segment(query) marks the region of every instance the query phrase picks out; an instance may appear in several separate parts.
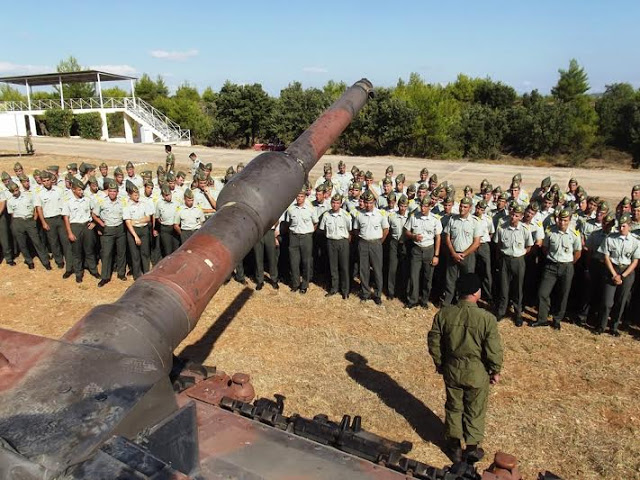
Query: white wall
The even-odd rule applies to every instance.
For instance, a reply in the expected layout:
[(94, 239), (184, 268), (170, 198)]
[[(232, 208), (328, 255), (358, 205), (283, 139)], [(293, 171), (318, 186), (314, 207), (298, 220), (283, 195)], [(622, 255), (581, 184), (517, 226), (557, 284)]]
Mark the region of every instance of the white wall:
[[(23, 114), (4, 113), (0, 113), (0, 137), (5, 137), (18, 135), (25, 136), (26, 132), (25, 115)], [(17, 126), (17, 132), (16, 129), (16, 124)]]

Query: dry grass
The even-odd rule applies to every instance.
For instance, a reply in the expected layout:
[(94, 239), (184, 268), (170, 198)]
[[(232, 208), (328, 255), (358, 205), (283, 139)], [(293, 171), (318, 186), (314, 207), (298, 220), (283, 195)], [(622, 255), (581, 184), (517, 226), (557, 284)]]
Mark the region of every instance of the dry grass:
[[(337, 420), (344, 414), (362, 415), (365, 428), (397, 440), (408, 439), (415, 444), (410, 456), (438, 467), (449, 462), (438, 446), (442, 429), (444, 391), (441, 378), (435, 373), (424, 342), (435, 310), (403, 310), (397, 300), (376, 307), (372, 302), (361, 304), (354, 295), (346, 302), (335, 296), (325, 300), (322, 289), (313, 285), (306, 296), (291, 293), (286, 287), (274, 292), (268, 285), (259, 293), (233, 282), (221, 288), (196, 327), (178, 350), (183, 353), (229, 372), (244, 371), (251, 374), (258, 396), (271, 396), (278, 392), (286, 396), (286, 414), (296, 412), (309, 416), (322, 412)], [(492, 388), (484, 448), (489, 452), (503, 450), (518, 456), (525, 478), (534, 479), (538, 470), (549, 469), (567, 479), (640, 479), (640, 343), (627, 333), (616, 339), (606, 335), (597, 338), (585, 330), (568, 324), (559, 333), (548, 329), (515, 328), (510, 322), (499, 324), (505, 349), (505, 364), (502, 384)], [(22, 264), (12, 268), (0, 264), (0, 323), (1, 327), (58, 338), (92, 306), (116, 300), (130, 284), (115, 280), (99, 290), (88, 275), (82, 285), (61, 279), (60, 271), (46, 272), (38, 263), (34, 272)], [(67, 164), (69, 157), (37, 157), (39, 167), (52, 163)], [(5, 169), (16, 160), (1, 158), (0, 169)]]

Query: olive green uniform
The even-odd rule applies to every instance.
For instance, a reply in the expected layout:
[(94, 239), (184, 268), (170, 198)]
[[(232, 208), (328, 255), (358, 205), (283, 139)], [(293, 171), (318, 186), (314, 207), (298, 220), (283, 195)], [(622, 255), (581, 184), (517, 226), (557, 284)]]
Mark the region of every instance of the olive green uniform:
[(70, 224), (71, 231), (76, 238), (75, 242), (71, 242), (71, 248), (73, 263), (73, 269), (77, 279), (83, 279), (85, 261), (90, 273), (94, 276), (98, 276), (96, 256), (95, 255), (95, 233), (93, 229), (88, 228), (92, 221), (91, 212), (91, 200), (84, 196), (79, 198), (74, 195), (62, 206), (62, 215), (67, 217)]
[[(409, 306), (417, 305), (419, 299), (420, 293), (422, 298), (421, 303), (426, 306), (430, 297), (434, 268), (431, 263), (435, 254), (435, 237), (442, 235), (442, 225), (439, 219), (430, 212), (425, 215), (420, 212), (410, 216), (406, 224), (405, 229), (415, 235), (422, 235), (422, 241), (413, 240), (410, 256), (410, 287), (408, 290), (407, 302)], [(419, 291), (422, 284), (422, 288), (421, 292)]]
[(350, 232), (352, 229), (352, 218), (350, 214), (343, 209), (339, 209), (338, 212), (329, 211), (324, 214), (320, 222), (319, 229), (325, 232), (327, 240), (327, 249), (329, 261), (331, 284), (329, 293), (337, 293), (339, 288), (345, 298), (349, 292), (349, 253), (350, 247), (349, 242)]
[(100, 249), (101, 263), (101, 280), (111, 280), (114, 263), (114, 248), (115, 250), (115, 264), (118, 277), (122, 279), (126, 277), (126, 260), (127, 238), (123, 217), (124, 202), (120, 199), (116, 197), (114, 201), (108, 198), (96, 203), (94, 207), (93, 213), (101, 219), (105, 225), (102, 231), (100, 238), (101, 250)]
[(295, 291), (299, 288), (303, 290), (308, 290), (311, 273), (313, 235), (318, 219), (313, 208), (308, 202), (301, 206), (293, 205), (288, 208), (285, 214), (284, 222), (288, 224), (289, 234), (289, 256), (291, 272), (291, 286)]
[(409, 216), (408, 209), (403, 216), (398, 212), (392, 212), (388, 214), (389, 228), (389, 254), (388, 258), (387, 291), (390, 297), (396, 297), (396, 284), (399, 277), (402, 283), (401, 287), (406, 284), (408, 265), (408, 254), (406, 233), (404, 228)]
[(33, 259), (30, 252), (27, 239), (30, 239), (34, 247), (41, 262), (46, 268), (50, 268), (50, 263), (48, 253), (41, 241), (37, 231), (36, 222), (34, 218), (35, 208), (33, 195), (22, 192), (18, 198), (14, 197), (11, 193), (8, 194), (6, 206), (8, 213), (12, 215), (11, 230), (17, 242), (19, 249), (28, 265), (33, 265)]
[(128, 233), (127, 238), (128, 248), (131, 260), (131, 269), (135, 281), (141, 274), (147, 273), (150, 269), (150, 232), (149, 223), (140, 221), (145, 217), (153, 216), (155, 214), (152, 203), (141, 200), (136, 202), (129, 201), (123, 211), (123, 219), (131, 221), (134, 229), (141, 241), (141, 246), (136, 245), (133, 235)]
[(375, 289), (373, 295), (375, 300), (381, 298), (383, 278), (383, 256), (382, 239), (384, 235), (384, 231), (389, 229), (389, 224), (386, 212), (374, 208), (371, 212), (364, 211), (357, 214), (354, 221), (353, 229), (358, 231), (358, 247), (361, 288), (361, 298), (364, 300), (371, 298), (370, 281), (370, 272), (373, 271), (375, 285)]
[(503, 351), (495, 317), (490, 313), (477, 307), (475, 303), (462, 300), (456, 305), (442, 308), (435, 316), (432, 327), (428, 335), (428, 348), (438, 371), (442, 372), (446, 387), (445, 420), (447, 438), (464, 440), (467, 445), (478, 445), (484, 437), (485, 419), (490, 380), (490, 375), (500, 373), (503, 361)]
[(60, 268), (66, 263), (66, 272), (72, 272), (73, 268), (73, 263), (71, 251), (71, 246), (68, 240), (62, 216), (62, 210), (63, 204), (62, 191), (56, 186), (52, 186), (49, 190), (43, 187), (35, 196), (34, 201), (35, 207), (41, 207), (45, 220), (49, 227), (46, 233), (46, 237), (55, 261)]
[[(452, 215), (449, 221), (443, 231), (444, 235), (444, 245), (446, 249), (446, 237), (450, 237), (453, 247), (456, 253), (461, 253), (471, 246), (475, 239), (481, 237), (481, 227), (480, 220), (473, 215), (469, 214), (465, 219), (459, 215)], [(475, 272), (475, 252), (464, 258), (462, 262), (457, 263), (450, 257), (446, 268), (445, 291), (444, 306), (450, 305), (454, 298), (455, 292), (455, 285), (458, 277), (462, 274)]]

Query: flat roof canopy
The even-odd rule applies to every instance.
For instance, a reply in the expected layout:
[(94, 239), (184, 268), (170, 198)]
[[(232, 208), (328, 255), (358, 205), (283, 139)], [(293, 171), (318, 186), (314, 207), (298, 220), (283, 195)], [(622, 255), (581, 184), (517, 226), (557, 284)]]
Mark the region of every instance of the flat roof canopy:
[(89, 83), (98, 81), (98, 74), (100, 81), (111, 81), (134, 80), (137, 78), (128, 76), (93, 70), (87, 70), (85, 71), (58, 73), (50, 73), (34, 75), (13, 76), (5, 77), (0, 77), (0, 82), (18, 85), (23, 85), (27, 84), (31, 86), (40, 86), (76, 83)]

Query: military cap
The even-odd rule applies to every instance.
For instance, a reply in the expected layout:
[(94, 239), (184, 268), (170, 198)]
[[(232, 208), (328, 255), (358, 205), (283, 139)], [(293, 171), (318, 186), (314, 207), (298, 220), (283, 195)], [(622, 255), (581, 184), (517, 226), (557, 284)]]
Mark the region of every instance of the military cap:
[(486, 201), (482, 200), (476, 204), (476, 208), (486, 209), (488, 205), (488, 203)]
[(555, 196), (553, 192), (551, 190), (544, 195), (544, 200), (553, 201), (555, 198)]
[(245, 166), (243, 162), (239, 162), (236, 167), (237, 170), (243, 169)]
[(91, 175), (88, 179), (88, 184), (98, 184), (98, 182), (95, 176)]
[[(420, 183), (420, 184), (417, 188), (417, 190), (428, 190), (428, 187), (426, 183)], [(442, 187), (438, 187), (436, 188), (440, 188)]]
[(39, 175), (42, 180), (51, 179), (52, 177), (52, 175), (47, 171), (43, 171), (39, 173), (41, 174)]
[(208, 163), (206, 164), (205, 165), (205, 170), (207, 170), (211, 171), (212, 169), (212, 163)]
[(550, 191), (555, 193), (559, 191), (560, 188), (558, 184), (556, 183), (555, 183), (550, 187)]
[(342, 195), (338, 194), (336, 194), (330, 199), (333, 201), (335, 201), (342, 202), (343, 198)]
[(145, 179), (143, 183), (144, 188), (145, 187), (151, 186), (153, 189), (154, 185), (151, 179)]
[(398, 174), (395, 180), (396, 184), (400, 183), (404, 183), (405, 181), (405, 175), (403, 174)]
[(205, 169), (205, 164), (201, 163), (200, 163), (197, 168), (198, 171), (204, 171)]
[(385, 178), (382, 183), (384, 185), (392, 185), (392, 183), (391, 179), (387, 178)]
[(580, 193), (579, 192), (576, 196), (576, 201), (577, 203), (581, 203), (582, 201), (586, 201), (587, 199), (587, 198), (584, 194)]
[(169, 195), (172, 193), (170, 187), (166, 184), (161, 187), (161, 193), (164, 197), (165, 195)]
[(488, 178), (487, 180), (486, 178), (482, 180), (480, 185), (481, 189), (482, 189), (488, 186), (489, 184)]
[(132, 162), (130, 161), (128, 161), (126, 165), (126, 169), (133, 168), (134, 168), (134, 166)]
[(228, 167), (226, 171), (226, 175), (230, 175), (229, 174), (233, 175), (235, 172), (234, 168), (235, 167), (232, 166)]
[(421, 169), (420, 174), (421, 175), (427, 175), (427, 177), (429, 173), (428, 168), (425, 167)]
[(430, 197), (426, 196), (425, 196), (420, 203), (421, 206), (431, 206), (432, 202), (432, 200)]
[(124, 175), (122, 169), (120, 167), (116, 167), (114, 170), (114, 176), (120, 175)]
[(491, 190), (490, 186), (486, 186), (481, 189), (481, 194), (485, 194), (492, 193), (492, 188)]
[(117, 182), (116, 183), (114, 179), (108, 178), (104, 180), (104, 183), (105, 189), (110, 190), (118, 190), (119, 188)]
[(38, 176), (39, 178), (41, 175), (41, 171), (38, 169), (34, 169), (33, 174), (34, 177)]
[(551, 177), (546, 177), (542, 180), (541, 185), (541, 187), (544, 188), (549, 188), (551, 185)]
[(387, 199), (389, 202), (396, 201), (396, 194), (393, 192), (391, 192), (387, 197)]
[(316, 188), (316, 192), (325, 192), (327, 189), (324, 183), (319, 185)]
[(176, 174), (176, 178), (180, 177), (181, 178), (186, 178), (186, 176), (185, 172), (182, 171), (178, 171)]
[(342, 160), (341, 159), (338, 163), (338, 167), (345, 166), (346, 166), (345, 162)]
[(363, 200), (368, 202), (373, 201), (374, 201), (374, 196), (371, 191), (366, 191), (362, 196)]
[(415, 184), (412, 184), (407, 187), (407, 192), (410, 193), (415, 193), (417, 189), (416, 188)]
[(576, 184), (578, 183), (576, 178), (574, 177), (572, 177), (570, 178), (568, 183), (570, 184), (571, 183), (576, 183)]
[(614, 222), (615, 222), (616, 217), (614, 212), (608, 212), (603, 219), (603, 224), (610, 224)]
[(152, 171), (148, 170), (147, 170), (140, 172), (141, 177), (146, 179), (147, 178), (152, 178)]
[(73, 174), (69, 172), (69, 173), (66, 174), (64, 178), (68, 181), (70, 182), (75, 178)]
[(386, 169), (385, 171), (386, 173), (390, 173), (394, 172), (394, 168), (393, 165), (389, 165)]
[(492, 190), (494, 194), (495, 193), (501, 194), (502, 193), (502, 189), (499, 185), (497, 186)]
[(481, 282), (479, 277), (474, 273), (467, 273), (461, 275), (457, 280), (456, 284), (456, 288), (460, 296), (464, 296), (471, 295), (476, 293), (480, 290), (481, 286)]
[(333, 184), (330, 180), (326, 180), (324, 183), (325, 186), (327, 190), (328, 191), (333, 189)]
[(452, 195), (454, 191), (454, 190), (452, 186), (445, 186), (444, 189), (447, 195)]
[(176, 175), (171, 172), (170, 172), (166, 174), (166, 181), (168, 182), (172, 182), (176, 180)]
[(72, 188), (78, 188), (83, 189), (85, 188), (85, 184), (80, 180), (74, 177), (71, 180), (71, 184)]
[(187, 188), (184, 193), (184, 198), (188, 198), (190, 199), (194, 198), (194, 195), (192, 190), (188, 188)]
[(373, 175), (371, 171), (366, 171), (365, 175), (365, 179), (373, 179)]
[(353, 165), (351, 171), (352, 175), (354, 175), (359, 172), (359, 168), (355, 165)]
[(166, 180), (166, 174), (164, 173), (159, 173), (157, 176), (158, 185), (159, 184), (164, 183)]
[(467, 197), (463, 197), (460, 201), (460, 204), (463, 205), (471, 205), (472, 203), (471, 199)]
[(438, 183), (438, 179), (437, 174), (433, 174), (433, 176), (432, 174), (429, 180), (430, 184), (432, 182)]
[(108, 165), (104, 162), (103, 162), (98, 166), (101, 168), (108, 168)]
[(7, 187), (10, 192), (12, 192), (16, 190), (19, 190), (19, 186), (15, 183), (12, 181), (10, 181)]
[(311, 184), (309, 180), (308, 179), (303, 183), (303, 187), (305, 190), (305, 192), (311, 189)]
[(59, 171), (59, 166), (55, 165), (50, 165), (52, 166), (48, 166), (47, 169), (48, 170), (57, 174)]
[(403, 193), (398, 200), (398, 204), (401, 205), (408, 205), (408, 198)]
[(625, 196), (620, 202), (620, 205), (626, 206), (631, 204), (631, 202), (630, 198)]
[(633, 192), (637, 191), (640, 191), (640, 184), (637, 184), (633, 186), (632, 190)]
[(504, 201), (508, 200), (508, 195), (504, 192), (499, 195), (498, 200), (506, 200)]
[[(197, 181), (204, 181), (206, 180), (206, 176), (203, 173), (199, 172), (194, 175), (194, 180)], [(166, 176), (165, 177), (166, 179)]]
[(577, 203), (573, 201), (570, 201), (566, 203), (565, 208), (569, 210), (572, 214), (575, 213), (575, 212), (577, 208)]
[(362, 184), (361, 186), (360, 182), (354, 182), (353, 185), (353, 189), (356, 190), (362, 190)]
[(449, 186), (449, 182), (445, 180), (446, 181), (443, 181), (440, 185), (444, 188), (448, 187)]
[(84, 162), (82, 162), (79, 167), (78, 169), (80, 173), (84, 175), (86, 173), (87, 169), (87, 164)]
[(520, 183), (516, 181), (513, 181), (510, 186), (510, 189), (520, 189)]
[(618, 222), (619, 225), (628, 224), (630, 224), (632, 220), (632, 218), (630, 214), (628, 213), (624, 213), (619, 217)]
[(586, 194), (586, 192), (583, 186), (578, 186), (576, 190), (576, 193), (579, 194)]
[(14, 165), (14, 171), (16, 171), (20, 169), (23, 169), (23, 167), (20, 162), (16, 162)]
[(473, 191), (472, 187), (470, 185), (466, 185), (463, 190), (464, 193), (471, 192)]
[(560, 218), (570, 218), (572, 214), (570, 210), (566, 209), (562, 209), (557, 213), (557, 217)]
[(157, 174), (164, 173), (165, 173), (165, 170), (163, 166), (161, 165), (159, 165), (156, 170), (157, 172)]
[(599, 202), (598, 205), (597, 209), (600, 210), (604, 211), (608, 211), (610, 208), (607, 202), (603, 200)]
[(454, 201), (453, 197), (449, 196), (446, 196), (443, 201), (443, 203), (453, 203)]
[(635, 209), (640, 208), (640, 200), (634, 200), (631, 205), (633, 209)]
[(519, 172), (512, 177), (512, 183), (518, 182), (516, 183), (521, 183), (522, 179), (522, 176)]
[(130, 194), (133, 192), (137, 192), (138, 190), (138, 189), (134, 183), (129, 180), (126, 180), (125, 184), (125, 188), (128, 193)]
[(26, 175), (22, 174), (21, 173), (18, 177), (18, 180), (21, 182), (29, 181), (29, 179)]
[(324, 173), (332, 172), (332, 165), (329, 163), (325, 164), (324, 163), (323, 169)]
[(524, 209), (522, 205), (518, 204), (515, 204), (511, 209), (513, 213), (517, 213), (520, 214), (524, 213)]
[(71, 163), (67, 165), (67, 170), (77, 170), (78, 168), (77, 163)]
[(526, 207), (529, 209), (535, 212), (538, 212), (540, 208), (540, 206), (538, 202), (536, 201), (532, 202)]

